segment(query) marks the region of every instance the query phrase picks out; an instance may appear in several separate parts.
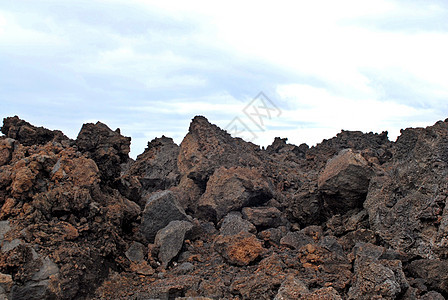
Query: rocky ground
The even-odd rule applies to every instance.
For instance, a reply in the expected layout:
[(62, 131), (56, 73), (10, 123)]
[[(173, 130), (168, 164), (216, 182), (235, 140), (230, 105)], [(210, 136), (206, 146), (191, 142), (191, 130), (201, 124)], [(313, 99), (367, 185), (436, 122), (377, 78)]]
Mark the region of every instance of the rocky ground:
[(155, 138), (135, 161), (129, 158), (130, 139), (100, 123), (84, 124), (76, 140), (69, 139), (61, 132), (34, 126), (16, 117), (4, 119), (0, 143), (0, 299), (333, 299), (446, 299), (448, 293), (448, 119), (429, 127), (403, 130), (396, 142), (389, 142), (386, 132), (379, 134), (344, 131), (314, 147), (292, 145), (279, 138), (265, 149), (231, 136), (199, 115), (192, 120), (188, 133), (179, 146), (167, 137)]

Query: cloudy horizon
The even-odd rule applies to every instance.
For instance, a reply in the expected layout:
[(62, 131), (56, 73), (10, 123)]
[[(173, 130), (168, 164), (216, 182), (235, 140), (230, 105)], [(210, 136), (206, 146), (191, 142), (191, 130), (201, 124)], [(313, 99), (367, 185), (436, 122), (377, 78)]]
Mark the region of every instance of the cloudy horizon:
[[(275, 136), (286, 137), (290, 143), (313, 145), (344, 130), (359, 130), (365, 132), (389, 131), (389, 139), (394, 140), (403, 128), (428, 126), (448, 117), (448, 61), (445, 57), (448, 50), (448, 3), (441, 1), (312, 1), (282, 1), (271, 3), (227, 1), (219, 4), (208, 1), (93, 0), (89, 1), (25, 1), (4, 0), (0, 4), (0, 117), (18, 116), (35, 125), (60, 130), (75, 139), (83, 123), (101, 121), (113, 129), (120, 127), (123, 135), (132, 137), (131, 157), (143, 152), (149, 140), (162, 135), (170, 136), (179, 144), (187, 132), (190, 121), (196, 115), (204, 115), (213, 123), (225, 129), (237, 117), (254, 135), (253, 142), (263, 146), (271, 144)], [(243, 111), (261, 91), (279, 111), (260, 126)]]

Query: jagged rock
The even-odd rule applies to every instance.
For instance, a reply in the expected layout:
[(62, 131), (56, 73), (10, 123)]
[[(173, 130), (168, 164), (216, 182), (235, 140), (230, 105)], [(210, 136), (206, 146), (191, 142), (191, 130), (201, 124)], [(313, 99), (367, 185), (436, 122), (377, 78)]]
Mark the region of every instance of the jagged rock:
[(229, 263), (241, 266), (247, 265), (259, 257), (263, 253), (264, 249), (260, 241), (256, 237), (256, 236), (247, 232), (243, 231), (235, 235), (220, 235), (215, 239), (214, 246), (217, 252), (221, 254)]
[(243, 217), (253, 224), (258, 228), (262, 229), (267, 228), (273, 228), (277, 227), (281, 225), (285, 225), (285, 220), (282, 219), (281, 215), (281, 211), (274, 207), (244, 207), (242, 210)]
[(448, 120), (444, 122), (440, 121), (429, 127), (403, 130), (394, 147), (394, 157), (387, 163), (383, 165), (384, 172), (372, 180), (364, 206), (368, 212), (371, 229), (378, 233), (384, 241), (395, 249), (408, 252), (426, 258), (446, 257), (448, 253), (448, 211), (447, 207), (448, 185), (446, 178), (448, 167)]
[(197, 205), (197, 201), (202, 193), (205, 191), (208, 179), (215, 171), (221, 167), (229, 168), (237, 166), (248, 167), (259, 167), (264, 163), (260, 156), (261, 151), (259, 147), (251, 143), (248, 143), (239, 138), (233, 138), (225, 131), (212, 124), (204, 116), (196, 116), (191, 122), (188, 133), (185, 137), (180, 145), (180, 149), (178, 159), (178, 165), (179, 171), (182, 177), (179, 187), (182, 193), (187, 196), (181, 203), (186, 210), (196, 211)]
[(318, 188), (324, 195), (324, 200), (329, 210), (333, 213), (342, 213), (357, 207), (361, 207), (368, 191), (369, 183), (373, 173), (369, 166), (368, 162), (358, 153), (353, 152), (351, 149), (344, 149), (336, 156), (328, 161), (323, 172), (319, 175), (318, 182)]
[(129, 248), (125, 253), (126, 257), (131, 261), (137, 263), (144, 261), (145, 251), (145, 247), (143, 244), (133, 241)]
[(381, 297), (385, 299), (394, 299), (405, 292), (409, 288), (409, 284), (403, 272), (401, 260), (389, 260), (382, 257), (386, 252), (384, 248), (366, 243), (359, 243), (354, 249), (355, 260), (354, 269), (354, 275), (353, 282), (348, 294), (348, 299), (372, 299), (372, 297)]
[(289, 247), (293, 249), (299, 249), (304, 246), (311, 243), (314, 243), (313, 239), (301, 232), (295, 231), (297, 232), (291, 232), (287, 233), (284, 237), (281, 238), (280, 243), (281, 245)]
[(59, 272), (59, 267), (48, 257), (46, 257), (41, 260), (42, 261), (42, 265), (39, 270), (39, 271), (35, 273), (31, 279), (34, 281), (40, 281), (49, 279), (51, 275), (52, 276), (57, 275)]
[(255, 233), (256, 229), (254, 225), (248, 221), (243, 219), (240, 212), (231, 212), (223, 218), (221, 225), (220, 230), (219, 229), (221, 235), (233, 235), (237, 234), (242, 231), (246, 232)]
[(160, 190), (166, 190), (178, 184), (180, 179), (180, 174), (177, 165), (177, 160), (179, 153), (179, 146), (174, 143), (172, 139), (164, 136), (160, 138), (156, 138), (149, 142), (144, 152), (137, 157), (136, 161), (132, 164), (130, 168), (126, 173), (129, 176), (137, 177), (145, 194), (150, 193)]
[(446, 299), (443, 295), (439, 293), (434, 291), (430, 291), (421, 297), (420, 300), (444, 300)]
[(58, 142), (67, 141), (69, 140), (61, 131), (57, 130), (53, 131), (42, 127), (36, 127), (25, 121), (20, 119), (20, 118), (16, 116), (14, 117), (3, 118), (3, 125), (1, 128), (1, 132), (7, 136), (7, 137), (18, 141), (25, 146), (40, 145), (46, 144), (46, 143), (51, 141)]
[(290, 144), (287, 144), (287, 138), (285, 138), (275, 137), (275, 138), (272, 144), (267, 147), (266, 150), (269, 153), (286, 153), (291, 152), (301, 158), (304, 158), (306, 153), (309, 148), (310, 147), (306, 144), (302, 144), (298, 146)]
[(161, 192), (156, 192), (147, 199), (145, 208), (142, 214), (142, 221), (140, 230), (144, 236), (149, 242), (153, 241), (158, 231), (168, 225), (171, 221), (178, 220), (183, 220), (187, 222), (188, 218), (183, 209), (179, 204), (174, 193), (170, 191), (163, 191)]
[(130, 145), (131, 138), (122, 136), (119, 129), (113, 131), (106, 125), (98, 121), (96, 124), (90, 123), (84, 124), (81, 129), (76, 140), (76, 144), (79, 150), (89, 155), (97, 164), (100, 170), (102, 180), (106, 183), (112, 183), (120, 176), (121, 168), (120, 164), (125, 163), (129, 159)]
[(229, 212), (240, 210), (244, 207), (263, 204), (272, 198), (273, 193), (269, 181), (261, 174), (261, 170), (253, 168), (245, 168), (237, 167), (228, 169), (221, 166), (210, 178), (207, 184), (207, 188), (205, 192), (199, 200), (199, 215), (203, 218), (210, 220), (218, 221)]
[(278, 291), (277, 295), (275, 296), (274, 300), (293, 300), (297, 299), (306, 300), (318, 300), (322, 299), (329, 300), (342, 300), (341, 296), (338, 293), (335, 289), (331, 287), (323, 288), (317, 290), (313, 292), (309, 290), (306, 284), (300, 280), (290, 275), (282, 284)]
[(448, 262), (444, 260), (435, 260), (421, 259), (419, 260), (412, 261), (408, 267), (409, 272), (416, 278), (422, 278), (427, 286), (439, 292), (444, 294), (448, 294)]
[(12, 152), (14, 151), (14, 147), (15, 141), (14, 139), (4, 137), (0, 137), (0, 166), (2, 166), (8, 163), (12, 158)]
[(299, 224), (304, 225), (320, 224), (325, 218), (324, 214), (322, 213), (322, 209), (324, 205), (322, 197), (318, 193), (316, 188), (311, 188), (300, 191), (292, 197), (290, 205), (288, 209), (293, 217)]
[(178, 254), (182, 247), (186, 233), (191, 230), (194, 226), (190, 222), (184, 221), (171, 221), (168, 225), (159, 231), (158, 232), (155, 238), (155, 243), (156, 247), (159, 247), (159, 253), (158, 257), (164, 267), (167, 267), (170, 261)]
[(282, 226), (275, 228), (270, 228), (262, 231), (256, 236), (260, 239), (264, 241), (270, 245), (280, 245), (281, 241), (281, 240), (288, 232), (288, 230), (286, 226)]
[(29, 282), (22, 286), (16, 285), (13, 286), (11, 292), (11, 299), (18, 300), (33, 300), (50, 299), (56, 297), (49, 289), (50, 280), (45, 280), (37, 282)]
[(271, 299), (275, 296), (275, 292), (277, 288), (281, 283), (285, 277), (284, 271), (286, 267), (280, 256), (276, 254), (273, 254), (260, 261), (255, 271), (251, 274), (244, 276), (240, 276), (234, 279), (229, 289), (234, 293), (240, 294), (246, 299)]

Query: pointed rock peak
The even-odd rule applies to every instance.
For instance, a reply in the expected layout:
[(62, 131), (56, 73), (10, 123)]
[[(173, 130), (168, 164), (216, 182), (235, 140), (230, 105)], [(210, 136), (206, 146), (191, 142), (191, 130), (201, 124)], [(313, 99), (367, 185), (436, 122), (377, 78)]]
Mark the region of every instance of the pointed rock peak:
[(189, 133), (201, 135), (208, 132), (212, 132), (215, 134), (223, 135), (227, 137), (227, 138), (231, 138), (230, 134), (223, 130), (217, 126), (209, 122), (208, 119), (203, 116), (195, 116), (192, 120), (190, 124), (189, 131)]

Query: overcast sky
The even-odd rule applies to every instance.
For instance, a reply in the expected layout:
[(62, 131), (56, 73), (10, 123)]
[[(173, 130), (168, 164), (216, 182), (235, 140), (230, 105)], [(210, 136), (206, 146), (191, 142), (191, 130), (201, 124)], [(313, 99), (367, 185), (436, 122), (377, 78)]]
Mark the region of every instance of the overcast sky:
[[(277, 136), (286, 137), (294, 144), (305, 142), (311, 145), (333, 136), (342, 129), (380, 132), (388, 129), (390, 139), (394, 141), (401, 128), (430, 125), (448, 116), (448, 1), (265, 1), (202, 1), (96, 0), (80, 1), (0, 0), (0, 118), (17, 115), (33, 124), (63, 131), (74, 139), (83, 123), (101, 121), (113, 128), (121, 127), (122, 134), (132, 137), (132, 157), (142, 152), (148, 141), (162, 134), (173, 137), (178, 144), (186, 134), (190, 120), (196, 115), (204, 115), (213, 123), (230, 131), (238, 121), (249, 132), (254, 143), (267, 146)], [(253, 98), (264, 92), (266, 110)], [(258, 116), (252, 114), (258, 108)]]

